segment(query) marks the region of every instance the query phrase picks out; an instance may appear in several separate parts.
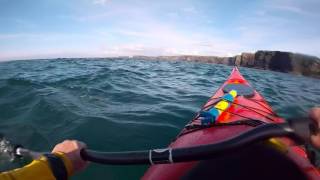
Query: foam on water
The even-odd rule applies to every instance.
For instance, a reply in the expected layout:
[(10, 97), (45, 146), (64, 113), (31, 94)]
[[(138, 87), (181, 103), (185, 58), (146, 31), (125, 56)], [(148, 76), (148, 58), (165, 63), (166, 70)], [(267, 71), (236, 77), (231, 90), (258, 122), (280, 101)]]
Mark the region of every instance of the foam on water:
[(14, 147), (9, 141), (4, 138), (0, 138), (0, 164), (5, 164), (13, 162), (14, 158), (13, 152), (14, 148)]

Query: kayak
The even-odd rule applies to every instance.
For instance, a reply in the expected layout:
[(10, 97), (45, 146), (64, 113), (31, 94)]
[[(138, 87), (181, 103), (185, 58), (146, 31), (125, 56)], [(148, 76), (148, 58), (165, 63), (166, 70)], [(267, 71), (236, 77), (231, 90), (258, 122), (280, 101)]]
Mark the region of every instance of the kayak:
[[(253, 129), (261, 124), (276, 123), (283, 123), (285, 120), (277, 115), (266, 101), (249, 83), (241, 74), (236, 66), (234, 67), (229, 77), (207, 102), (192, 120), (187, 124), (176, 138), (169, 146), (171, 149), (205, 145), (220, 142), (230, 138), (235, 137), (246, 131)], [(320, 175), (318, 171), (308, 158), (308, 154), (304, 147), (298, 145), (293, 141), (288, 138), (273, 138), (268, 140), (265, 146), (270, 147), (284, 156), (292, 162), (293, 166), (297, 166), (300, 171), (309, 179), (320, 179)], [(195, 169), (203, 162), (197, 161), (185, 162), (170, 164), (152, 164), (141, 179), (180, 179)], [(221, 155), (220, 160), (214, 158), (215, 165), (209, 166), (208, 169), (203, 170), (203, 173), (210, 172), (212, 179), (223, 170), (229, 175), (236, 171), (233, 165), (240, 162), (229, 162), (231, 157), (235, 159), (238, 152), (228, 152), (227, 155)], [(263, 161), (259, 163), (250, 166), (245, 165), (251, 162), (248, 157), (248, 162), (246, 159), (242, 160), (239, 169), (250, 171), (249, 167), (253, 167), (259, 164), (267, 164), (265, 171), (272, 167), (276, 167), (278, 163), (268, 164)], [(229, 164), (224, 164), (227, 160)], [(283, 167), (279, 168), (279, 172)], [(247, 152), (253, 152), (248, 150)]]

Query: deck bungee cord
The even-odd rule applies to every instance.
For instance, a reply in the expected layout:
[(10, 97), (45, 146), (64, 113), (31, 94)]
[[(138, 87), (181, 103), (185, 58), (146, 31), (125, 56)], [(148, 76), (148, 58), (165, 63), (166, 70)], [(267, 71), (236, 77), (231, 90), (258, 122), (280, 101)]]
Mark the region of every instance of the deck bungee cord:
[[(260, 111), (268, 115), (275, 117), (279, 117), (276, 113), (272, 112), (267, 112), (262, 109), (254, 108), (256, 107), (251, 107), (241, 104), (234, 102), (232, 102), (228, 101), (233, 105), (235, 105), (240, 106), (244, 108), (252, 111), (261, 115), (264, 115), (258, 112), (259, 111)], [(207, 105), (202, 108), (201, 110), (204, 110), (209, 108), (215, 105), (216, 102), (214, 102), (212, 103)], [(254, 101), (251, 99), (246, 99), (252, 101), (256, 103), (259, 103), (255, 101)], [(212, 98), (215, 99), (219, 99), (222, 97), (218, 97), (216, 98)], [(229, 111), (224, 111), (227, 112)], [(273, 119), (268, 119), (271, 120)], [(267, 109), (266, 107), (265, 109)]]

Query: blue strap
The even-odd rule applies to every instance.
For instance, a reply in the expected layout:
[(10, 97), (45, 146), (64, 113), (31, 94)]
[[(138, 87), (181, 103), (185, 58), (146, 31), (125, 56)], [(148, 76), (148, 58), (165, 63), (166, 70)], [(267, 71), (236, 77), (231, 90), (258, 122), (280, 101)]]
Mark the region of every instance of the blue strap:
[(223, 96), (223, 99), (229, 102), (233, 102), (234, 101), (234, 97), (230, 94), (227, 94)]
[(202, 117), (200, 118), (201, 120), (201, 124), (204, 125), (209, 125), (215, 123), (216, 117), (217, 116), (215, 116), (209, 112), (205, 111), (200, 111), (199, 117)]

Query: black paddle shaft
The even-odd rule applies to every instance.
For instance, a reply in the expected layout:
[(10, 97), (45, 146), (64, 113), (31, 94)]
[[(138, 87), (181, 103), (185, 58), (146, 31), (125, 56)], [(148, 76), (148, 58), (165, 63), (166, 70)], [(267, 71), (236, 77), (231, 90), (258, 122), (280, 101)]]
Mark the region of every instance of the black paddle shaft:
[(241, 134), (233, 138), (217, 143), (190, 147), (178, 148), (173, 149), (169, 148), (149, 150), (120, 152), (101, 152), (85, 149), (81, 150), (81, 155), (84, 160), (102, 164), (124, 165), (137, 164), (163, 164), (172, 163), (193, 161), (206, 159), (241, 148), (252, 144), (261, 141), (274, 137), (290, 137), (298, 143), (301, 144), (309, 141), (310, 131), (312, 125), (309, 124), (310, 121), (294, 120), (290, 120), (286, 123), (272, 124), (265, 124), (257, 127)]

